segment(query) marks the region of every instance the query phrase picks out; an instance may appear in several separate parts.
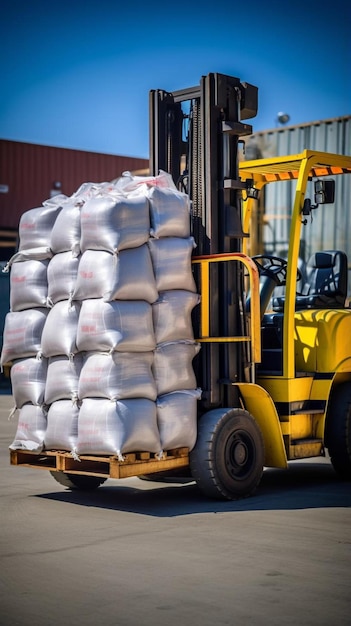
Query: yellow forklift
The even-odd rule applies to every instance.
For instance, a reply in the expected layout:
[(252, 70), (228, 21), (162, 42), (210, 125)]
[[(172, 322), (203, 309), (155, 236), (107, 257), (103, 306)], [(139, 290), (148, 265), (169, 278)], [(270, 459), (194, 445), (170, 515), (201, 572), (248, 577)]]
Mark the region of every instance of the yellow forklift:
[[(116, 457), (82, 456), (78, 462), (68, 452), (48, 451), (37, 455), (19, 450), (11, 451), (11, 464), (48, 469), (58, 481), (71, 488), (94, 489), (108, 478), (139, 476), (154, 479), (186, 476), (195, 481), (206, 496), (228, 500), (250, 496), (259, 485), (264, 467), (287, 468), (289, 460), (324, 455), (327, 447), (334, 467), (343, 478), (351, 479), (351, 311), (347, 303), (347, 258), (342, 250), (317, 251), (306, 269), (306, 279), (299, 296), (296, 291), (303, 278), (298, 264), (301, 228), (307, 228), (312, 214), (334, 200), (335, 180), (351, 172), (351, 157), (306, 151), (296, 156), (239, 163), (240, 143), (253, 129), (246, 121), (257, 114), (257, 88), (235, 77), (212, 73), (201, 78), (200, 85), (171, 93), (160, 90), (150, 91), (150, 173), (156, 176), (160, 170), (169, 172), (178, 188), (188, 193), (191, 203), (191, 226), (196, 245), (193, 256), (193, 272), (202, 301), (193, 311), (194, 334), (202, 348), (193, 363), (198, 386), (203, 391), (198, 406), (197, 440), (194, 448), (169, 451), (161, 461), (146, 453), (127, 454), (123, 462)], [(269, 255), (249, 256), (250, 238), (258, 195), (268, 183), (296, 179), (296, 192), (291, 214), (290, 241), (287, 260)], [(309, 179), (315, 181), (314, 202), (305, 195)]]
[[(196, 335), (202, 347), (197, 364), (197, 380), (203, 391), (199, 406), (198, 435), (195, 447), (190, 454), (191, 475), (207, 496), (231, 499), (250, 495), (259, 484), (264, 466), (286, 468), (290, 460), (322, 456), (328, 448), (333, 466), (343, 479), (351, 479), (351, 310), (348, 304), (348, 261), (344, 250), (316, 250), (309, 260), (303, 277), (299, 264), (301, 228), (308, 228), (315, 212), (334, 202), (336, 180), (351, 172), (351, 157), (304, 150), (302, 154), (238, 163), (238, 149), (243, 136), (250, 134), (252, 128), (242, 121), (255, 115), (257, 92), (255, 87), (218, 73), (202, 78), (200, 89), (175, 94), (151, 93), (151, 169), (155, 175), (160, 168), (170, 171), (175, 181), (189, 193), (192, 203), (192, 228), (197, 245), (193, 260), (194, 271), (201, 296), (199, 316), (193, 320)], [(250, 232), (256, 217), (255, 204), (266, 185), (284, 181), (296, 181), (295, 196), (291, 212), (289, 249), (287, 259), (265, 254), (251, 257), (244, 253), (250, 248)], [(191, 99), (185, 156), (182, 151), (179, 102), (190, 95)], [(307, 187), (314, 182), (314, 199), (306, 197)], [(181, 154), (185, 157), (185, 170), (181, 171)]]
[[(325, 205), (333, 204), (335, 199), (335, 185), (341, 182), (342, 175), (351, 173), (351, 157), (307, 150), (300, 154), (240, 163), (240, 179), (251, 183), (257, 194), (263, 191), (267, 185), (295, 180), (295, 192), (290, 221), (290, 237), (287, 260), (264, 254), (252, 258), (258, 263), (261, 279), (261, 358), (256, 367), (256, 386), (239, 385), (245, 406), (253, 413), (266, 433), (266, 453), (277, 423), (280, 432), (275, 441), (271, 462), (266, 458), (265, 464), (285, 467), (289, 460), (324, 455), (327, 447), (334, 467), (343, 479), (351, 479), (351, 313), (348, 296), (348, 260), (344, 250), (314, 250), (301, 272), (299, 263), (302, 233), (312, 225), (313, 213), (323, 211)], [(243, 223), (248, 232), (255, 215), (255, 200), (249, 193), (246, 198)], [(314, 182), (314, 202), (307, 195), (307, 186)], [(332, 209), (328, 206), (330, 223), (335, 219)], [(274, 295), (283, 285), (285, 294)]]

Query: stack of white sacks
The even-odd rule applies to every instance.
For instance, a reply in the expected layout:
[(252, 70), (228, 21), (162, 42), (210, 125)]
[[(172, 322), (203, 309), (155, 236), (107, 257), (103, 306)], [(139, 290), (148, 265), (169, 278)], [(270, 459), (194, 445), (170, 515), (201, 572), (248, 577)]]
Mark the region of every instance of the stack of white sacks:
[(121, 461), (127, 452), (148, 451), (161, 458), (164, 451), (180, 447), (193, 448), (197, 433), (197, 401), (202, 393), (197, 389), (192, 361), (200, 349), (193, 336), (191, 314), (199, 300), (191, 269), (191, 257), (195, 241), (190, 235), (189, 201), (187, 196), (176, 189), (169, 175), (162, 171), (158, 177), (140, 178), (127, 173), (113, 184), (84, 184), (72, 197), (58, 196), (23, 214), (19, 227), (20, 242), (19, 251), (9, 262), (10, 280), (10, 313), (6, 316), (1, 364), (12, 361), (11, 378), (15, 407), (19, 412), (18, 428), (11, 449), (28, 449), (39, 453), (43, 450), (69, 450), (76, 458), (85, 454), (117, 455)]

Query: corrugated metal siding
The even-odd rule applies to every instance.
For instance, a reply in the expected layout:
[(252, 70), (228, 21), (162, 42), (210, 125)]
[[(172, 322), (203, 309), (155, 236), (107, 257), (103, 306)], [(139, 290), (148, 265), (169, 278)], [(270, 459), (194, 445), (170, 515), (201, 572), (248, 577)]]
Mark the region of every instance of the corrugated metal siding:
[[(344, 117), (291, 127), (279, 128), (254, 134), (246, 140), (246, 159), (285, 155), (299, 153), (306, 149), (351, 155), (351, 116)], [(301, 247), (301, 257), (304, 262), (314, 251), (325, 249), (342, 249), (348, 254), (350, 272), (351, 268), (351, 176), (337, 177), (335, 204), (313, 212), (313, 221), (303, 228)], [(280, 256), (286, 256), (289, 241), (290, 219), (296, 183), (292, 181), (267, 185), (264, 200), (265, 224), (263, 231), (263, 245), (266, 252)], [(313, 200), (312, 183), (307, 195)], [(349, 292), (351, 295), (351, 274), (349, 272)]]
[(254, 133), (245, 140), (246, 148), (246, 153), (245, 157), (248, 161), (253, 158), (263, 158), (298, 153), (305, 149), (311, 149), (328, 152), (351, 155), (351, 115), (333, 119), (313, 122), (307, 124), (303, 124), (295, 126), (281, 127), (265, 131)]
[(0, 140), (0, 185), (7, 185), (9, 189), (8, 193), (0, 193), (0, 228), (17, 228), (20, 217), (24, 211), (41, 205), (43, 201), (50, 197), (50, 191), (55, 180), (62, 183), (62, 193), (70, 196), (83, 182), (100, 182), (113, 180), (119, 176), (125, 171), (132, 171), (148, 168), (149, 162), (145, 159), (103, 154), (17, 142), (5, 140)]

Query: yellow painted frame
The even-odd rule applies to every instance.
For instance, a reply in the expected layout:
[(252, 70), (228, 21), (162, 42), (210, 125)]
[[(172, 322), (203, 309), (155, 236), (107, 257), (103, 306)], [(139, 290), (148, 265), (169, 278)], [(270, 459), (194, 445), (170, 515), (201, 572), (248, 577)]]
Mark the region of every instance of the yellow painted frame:
[[(200, 335), (196, 340), (200, 342), (216, 343), (233, 342), (251, 342), (251, 350), (253, 361), (257, 364), (261, 359), (261, 342), (260, 319), (259, 282), (259, 275), (257, 266), (251, 258), (242, 253), (219, 253), (221, 254), (204, 255), (193, 258), (192, 263), (200, 265), (200, 291), (201, 295), (200, 308)], [(209, 315), (210, 307), (210, 274), (209, 267), (211, 263), (217, 263), (219, 262), (238, 262), (244, 265), (248, 271), (250, 283), (251, 305), (251, 336), (210, 337), (210, 319)]]
[[(288, 267), (286, 283), (286, 291), (284, 311), (283, 336), (283, 371), (282, 378), (290, 379), (295, 377), (294, 323), (296, 288), (297, 278), (296, 271), (298, 260), (301, 230), (301, 216), (307, 184), (310, 177), (322, 177), (347, 173), (351, 173), (351, 156), (340, 155), (310, 150), (306, 150), (299, 154), (252, 161), (244, 161), (239, 164), (239, 173), (242, 180), (252, 180), (256, 189), (261, 190), (267, 183), (289, 180), (297, 180), (294, 203), (292, 212), (288, 258)], [(253, 206), (253, 200), (248, 198), (244, 203), (243, 230), (248, 233)]]
[(267, 467), (287, 468), (287, 457), (283, 439), (281, 426), (275, 405), (269, 393), (262, 387), (253, 383), (235, 383), (234, 385), (238, 387), (243, 398), (245, 407), (255, 419), (260, 427), (264, 439), (265, 455), (264, 465)]

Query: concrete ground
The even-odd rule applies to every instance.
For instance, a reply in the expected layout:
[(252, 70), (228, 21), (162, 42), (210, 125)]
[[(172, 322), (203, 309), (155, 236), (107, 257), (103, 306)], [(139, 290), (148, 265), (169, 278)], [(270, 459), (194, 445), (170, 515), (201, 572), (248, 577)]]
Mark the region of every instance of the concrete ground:
[(351, 485), (339, 482), (328, 460), (320, 459), (292, 463), (287, 471), (266, 470), (259, 488), (253, 497), (239, 502), (221, 502), (206, 500), (194, 483), (167, 485), (137, 479), (109, 480), (93, 494), (70, 492), (55, 482), (48, 471), (10, 466), (8, 447), (15, 436), (17, 416), (10, 422), (7, 418), (13, 404), (11, 396), (2, 394), (0, 398), (0, 532), (1, 552), (0, 587), (0, 626), (191, 626), (249, 625), (350, 626), (351, 619)]

